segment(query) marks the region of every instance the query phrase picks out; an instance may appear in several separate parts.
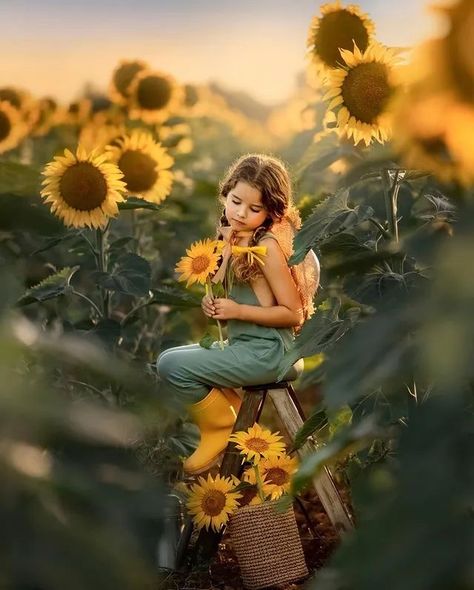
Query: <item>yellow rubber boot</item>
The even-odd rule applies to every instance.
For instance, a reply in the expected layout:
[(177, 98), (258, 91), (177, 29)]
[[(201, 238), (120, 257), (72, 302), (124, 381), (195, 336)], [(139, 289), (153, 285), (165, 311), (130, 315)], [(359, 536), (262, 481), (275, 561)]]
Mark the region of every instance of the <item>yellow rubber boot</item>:
[[(192, 455), (186, 459), (183, 465), (184, 471), (190, 474), (197, 474), (207, 470), (214, 465), (228, 444), (228, 439), (234, 426), (241, 401), (239, 396), (234, 392), (232, 397), (226, 388), (227, 397), (220, 388), (213, 388), (204, 399), (188, 408), (191, 417), (199, 428), (201, 435), (201, 439), (198, 447)], [(231, 396), (233, 401), (228, 401)]]

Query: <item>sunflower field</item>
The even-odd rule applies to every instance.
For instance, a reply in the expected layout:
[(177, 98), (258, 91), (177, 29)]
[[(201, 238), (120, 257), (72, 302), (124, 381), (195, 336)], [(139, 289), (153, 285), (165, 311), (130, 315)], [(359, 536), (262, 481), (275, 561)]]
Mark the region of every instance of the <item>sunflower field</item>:
[[(244, 589), (224, 524), (203, 509), (206, 494), (226, 496), (237, 483), (219, 476), (195, 483), (191, 511), (223, 534), (217, 552), (204, 562), (190, 559), (191, 545), (183, 567), (175, 567), (174, 554), (184, 527), (182, 463), (200, 441), (197, 428), (161, 394), (155, 359), (165, 348), (220, 338), (216, 322), (208, 322), (201, 309), (202, 287), (197, 281), (185, 289), (174, 268), (190, 243), (214, 235), (218, 216), (217, 186), (225, 170), (241, 153), (273, 153), (288, 164), (303, 225), (296, 236), (290, 265), (300, 263), (312, 249), (321, 261), (321, 283), (314, 302), (316, 312), (305, 322), (285, 360), (287, 370), (302, 357), (306, 368), (294, 385), (308, 418), (296, 436), (294, 447), (316, 440), (315, 450), (298, 463), (290, 456), (265, 458), (266, 485), (272, 498), (294, 502), (308, 570), (306, 578), (285, 588), (336, 590), (466, 590), (474, 588), (473, 458), (474, 312), (474, 1), (452, 0), (436, 7), (443, 22), (442, 32), (415, 47), (386, 47), (377, 38), (377, 22), (359, 6), (337, 0), (317, 7), (307, 27), (306, 56), (302, 56), (303, 75), (289, 100), (273, 108), (213, 84), (188, 83), (166, 70), (166, 55), (161, 64), (131, 58), (118, 61), (102, 93), (87, 87), (76, 101), (63, 105), (52, 96), (36, 96), (2, 77), (0, 84), (0, 255), (2, 286), (0, 301), (0, 518), (0, 588), (7, 590), (126, 590), (190, 588)], [(336, 532), (311, 488), (312, 479), (328, 467), (353, 518), (353, 531)], [(273, 431), (278, 425), (269, 408), (261, 418)], [(237, 496), (225, 503), (228, 513), (236, 507)], [(188, 280), (188, 267), (179, 269)]]

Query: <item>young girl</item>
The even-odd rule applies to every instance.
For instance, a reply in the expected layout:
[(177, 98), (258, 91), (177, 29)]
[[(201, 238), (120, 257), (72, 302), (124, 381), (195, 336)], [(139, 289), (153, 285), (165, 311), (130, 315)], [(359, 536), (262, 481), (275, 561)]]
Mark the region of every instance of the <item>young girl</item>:
[(230, 291), (228, 298), (202, 297), (203, 313), (210, 318), (226, 323), (228, 340), (223, 351), (215, 341), (209, 350), (195, 344), (168, 349), (159, 356), (157, 363), (159, 377), (166, 394), (174, 396), (187, 405), (191, 416), (200, 429), (201, 439), (199, 447), (184, 463), (185, 472), (192, 474), (201, 473), (213, 466), (226, 446), (242, 401), (233, 388), (274, 382), (277, 378), (285, 352), (291, 347), (295, 334), (313, 311), (312, 300), (319, 281), (319, 263), (311, 250), (302, 264), (289, 267), (287, 261), (292, 252), (293, 234), (302, 225), (298, 212), (293, 206), (290, 179), (284, 164), (276, 158), (259, 154), (242, 156), (230, 169), (219, 186), (219, 197), (224, 207), (217, 236), (231, 245), (242, 246), (266, 246), (263, 266), (256, 260), (250, 261), (246, 252), (228, 259), (224, 253), (216, 277), (229, 277), (225, 267), (230, 264), (231, 284), (226, 285)]

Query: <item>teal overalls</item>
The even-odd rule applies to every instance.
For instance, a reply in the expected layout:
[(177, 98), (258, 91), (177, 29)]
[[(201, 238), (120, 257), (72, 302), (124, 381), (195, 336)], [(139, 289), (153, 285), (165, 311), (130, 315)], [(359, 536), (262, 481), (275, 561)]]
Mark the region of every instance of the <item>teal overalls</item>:
[[(274, 328), (238, 320), (227, 320), (227, 339), (223, 351), (216, 340), (208, 350), (197, 344), (185, 345), (168, 349), (160, 354), (157, 361), (157, 367), (162, 395), (185, 404), (194, 404), (203, 399), (213, 387), (228, 387), (235, 388), (247, 385), (257, 385), (276, 381), (285, 352), (291, 347), (294, 337), (292, 328)], [(261, 306), (249, 283), (238, 282), (234, 280), (229, 297), (239, 303)], [(274, 238), (274, 234), (264, 234)]]

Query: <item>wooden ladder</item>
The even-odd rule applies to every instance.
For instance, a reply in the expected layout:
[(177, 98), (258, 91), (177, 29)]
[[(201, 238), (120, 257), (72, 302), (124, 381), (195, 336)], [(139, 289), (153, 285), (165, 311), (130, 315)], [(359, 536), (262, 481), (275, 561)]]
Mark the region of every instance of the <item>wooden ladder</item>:
[[(286, 381), (276, 383), (243, 387), (244, 395), (242, 404), (234, 427), (233, 432), (246, 430), (259, 420), (265, 400), (270, 397), (281, 422), (283, 429), (289, 440), (293, 442), (296, 433), (306, 420), (291, 383)], [(325, 466), (320, 474), (313, 479), (313, 485), (331, 522), (339, 535), (354, 528), (351, 515), (341, 498), (329, 469)], [(196, 542), (190, 563), (201, 564), (208, 563), (217, 550), (222, 533), (218, 533), (202, 529)], [(235, 443), (230, 442), (225, 452), (219, 472), (221, 476), (240, 476), (242, 468), (241, 455), (235, 447)], [(193, 529), (192, 519), (188, 519), (178, 543), (176, 563), (178, 568), (182, 566), (188, 550)], [(309, 437), (305, 444), (299, 448), (297, 452), (301, 458), (315, 451), (316, 447), (314, 437)]]

